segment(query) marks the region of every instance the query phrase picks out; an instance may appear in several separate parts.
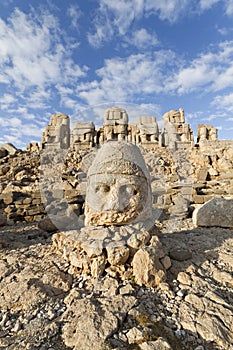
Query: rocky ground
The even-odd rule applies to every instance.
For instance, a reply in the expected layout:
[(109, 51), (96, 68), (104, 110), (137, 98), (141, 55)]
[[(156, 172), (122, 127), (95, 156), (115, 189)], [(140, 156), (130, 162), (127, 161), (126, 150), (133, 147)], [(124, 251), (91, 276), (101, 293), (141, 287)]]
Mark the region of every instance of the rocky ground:
[(52, 252), (51, 234), (39, 229), (36, 223), (24, 223), (0, 228), (0, 349), (19, 350), (24, 349), (37, 350), (87, 350), (94, 348), (99, 350), (116, 349), (165, 349), (226, 350), (233, 347), (233, 230), (216, 228), (194, 228), (191, 219), (179, 219), (167, 220), (161, 217), (158, 225), (161, 231), (160, 238), (164, 249), (171, 258), (172, 266), (168, 271), (167, 280), (154, 290), (137, 286), (133, 280), (119, 281), (112, 277), (106, 276), (99, 279), (91, 279), (88, 275), (76, 276), (68, 273), (68, 266), (61, 257)]

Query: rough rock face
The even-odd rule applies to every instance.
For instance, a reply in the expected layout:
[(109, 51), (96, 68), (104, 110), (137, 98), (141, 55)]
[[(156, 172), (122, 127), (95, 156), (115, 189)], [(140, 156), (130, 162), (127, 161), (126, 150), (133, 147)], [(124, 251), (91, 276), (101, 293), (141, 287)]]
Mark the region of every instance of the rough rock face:
[(17, 152), (17, 148), (13, 145), (10, 143), (5, 143), (1, 145), (1, 149), (5, 149), (7, 152), (7, 154), (13, 155)]
[[(145, 285), (149, 287), (158, 286), (161, 282), (165, 280), (166, 276), (165, 271), (165, 266), (170, 268), (170, 264), (164, 266), (163, 267), (162, 261), (164, 261), (165, 255), (163, 251), (162, 246), (157, 237), (153, 237), (151, 245), (142, 248), (137, 251), (132, 260), (133, 274), (135, 277), (135, 282), (139, 285)], [(166, 258), (170, 261), (169, 257)]]
[[(158, 237), (153, 237), (147, 230), (153, 226), (150, 176), (139, 148), (136, 146), (122, 141), (118, 142), (111, 141), (103, 145), (97, 154), (87, 174), (87, 193), (85, 205), (85, 220), (86, 226), (80, 230), (64, 231), (55, 235), (53, 239), (55, 251), (62, 254), (71, 267), (70, 271), (77, 273), (86, 273), (98, 278), (104, 273), (108, 273), (112, 276), (118, 275), (122, 278), (131, 274), (139, 285), (156, 286), (164, 279), (166, 269), (160, 260), (165, 258), (165, 254), (159, 241)], [(145, 269), (144, 276), (139, 272)], [(143, 269), (141, 269), (141, 261), (143, 261)]]
[(75, 230), (62, 233), (58, 233), (53, 236), (53, 251), (62, 255), (65, 260), (69, 263), (69, 269), (70, 273), (81, 274), (90, 274), (94, 277), (97, 278), (105, 274), (115, 277), (119, 277), (124, 280), (130, 276), (140, 285), (152, 286), (156, 286), (166, 278), (166, 269), (170, 269), (169, 258), (164, 252), (158, 237), (152, 235), (146, 231), (135, 231), (130, 226), (123, 229), (98, 227), (94, 228), (83, 228), (80, 232)]
[(210, 200), (200, 207), (195, 209), (193, 216), (193, 221), (195, 225), (209, 227), (213, 226), (220, 227), (233, 227), (233, 200), (222, 198), (215, 198)]
[(132, 296), (126, 296), (118, 295), (113, 298), (99, 298), (81, 299), (77, 298), (77, 293), (73, 290), (65, 300), (67, 306), (67, 310), (63, 315), (63, 319), (65, 322), (63, 329), (63, 337), (66, 345), (75, 350), (84, 350), (94, 348), (101, 348), (106, 340), (108, 338), (114, 334), (125, 318), (128, 310), (134, 306), (136, 299)]
[(204, 350), (230, 350), (232, 346), (233, 331), (232, 327), (233, 263), (233, 248), (232, 229), (210, 228), (194, 228), (191, 219), (183, 219), (176, 222), (176, 228), (170, 233), (166, 220), (160, 223), (161, 232), (160, 239), (166, 252), (177, 251), (192, 251), (192, 255), (186, 256), (186, 260), (180, 261), (179, 256), (171, 255), (172, 264), (167, 273), (167, 281), (154, 288), (136, 285), (133, 276), (125, 276), (124, 280), (107, 275), (97, 278), (92, 278), (86, 274), (78, 275), (69, 273), (69, 266), (60, 255), (55, 254), (51, 251), (52, 245), (51, 236), (30, 223), (22, 223), (12, 226), (5, 226), (0, 229), (0, 273), (1, 277), (0, 284), (0, 347), (12, 350), (35, 349), (46, 350), (51, 349), (58, 350), (79, 349), (81, 345), (85, 350), (93, 347), (97, 349), (145, 349)]

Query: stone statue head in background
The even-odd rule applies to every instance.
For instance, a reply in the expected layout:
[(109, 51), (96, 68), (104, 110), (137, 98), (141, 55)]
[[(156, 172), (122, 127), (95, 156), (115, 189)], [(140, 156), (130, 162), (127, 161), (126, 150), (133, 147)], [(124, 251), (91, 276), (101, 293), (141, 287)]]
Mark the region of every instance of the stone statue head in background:
[(122, 141), (107, 141), (98, 152), (87, 174), (88, 181), (85, 208), (85, 222), (86, 226), (108, 226), (112, 225), (119, 226), (145, 222), (151, 218), (152, 212), (150, 175), (139, 148), (135, 145)]

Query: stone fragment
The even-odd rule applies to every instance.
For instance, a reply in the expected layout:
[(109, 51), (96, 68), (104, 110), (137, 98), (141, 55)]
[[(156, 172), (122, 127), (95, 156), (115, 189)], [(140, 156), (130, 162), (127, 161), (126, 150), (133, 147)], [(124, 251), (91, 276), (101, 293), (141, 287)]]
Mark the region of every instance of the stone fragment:
[(205, 166), (201, 167), (197, 170), (197, 174), (196, 175), (197, 177), (197, 181), (206, 181), (208, 174), (208, 167), (203, 167)]
[(192, 282), (190, 276), (186, 273), (181, 271), (181, 273), (180, 271), (177, 277), (177, 280), (182, 284), (187, 285), (191, 285)]
[[(222, 324), (222, 321), (218, 314), (216, 315), (217, 316), (208, 314), (204, 314), (199, 316), (197, 319), (196, 329), (198, 333), (201, 337), (207, 341), (214, 341), (218, 345), (225, 349), (230, 349), (229, 344), (233, 344), (233, 340), (232, 325), (230, 330)], [(227, 315), (224, 316), (227, 317)], [(232, 316), (231, 319), (232, 321)]]
[(45, 218), (40, 221), (39, 220), (38, 227), (41, 229), (47, 232), (54, 232), (58, 229), (57, 228), (51, 220), (52, 219), (46, 218)]
[(90, 270), (91, 268), (91, 274), (94, 278), (98, 278), (98, 277), (102, 276), (103, 272), (104, 272), (106, 260), (105, 259), (103, 256), (99, 256), (97, 257), (92, 259), (91, 265)]
[(131, 328), (126, 334), (128, 341), (129, 344), (137, 343), (141, 341), (142, 341), (143, 337), (143, 333), (142, 330), (141, 330), (136, 327)]
[(171, 267), (172, 263), (171, 265), (171, 261), (169, 257), (169, 256), (166, 255), (165, 257), (161, 258), (161, 262), (165, 269), (166, 270), (167, 270)]
[(75, 350), (100, 349), (106, 339), (112, 335), (117, 330), (119, 325), (123, 321), (128, 310), (131, 309), (135, 302), (135, 298), (131, 296), (123, 296), (119, 295), (108, 298), (84, 299), (80, 299), (75, 292), (75, 290), (72, 290), (69, 296), (69, 300), (65, 299), (66, 304), (68, 301), (67, 309), (62, 318), (64, 325), (62, 329), (62, 336), (67, 347), (68, 346)]
[(126, 263), (127, 259), (128, 261), (130, 250), (126, 246), (122, 245), (123, 246), (115, 247), (114, 248), (108, 247), (106, 248), (107, 252), (107, 258), (108, 262), (112, 265), (120, 265)]
[(0, 176), (3, 176), (7, 174), (10, 169), (10, 166), (6, 165), (2, 165), (1, 167), (0, 165)]
[(10, 143), (5, 143), (1, 145), (1, 148), (6, 150), (8, 153), (8, 154), (13, 155), (15, 155), (17, 151), (17, 148), (13, 145)]
[(179, 195), (175, 198), (174, 203), (175, 203), (174, 205), (170, 207), (169, 211), (172, 215), (184, 218), (187, 217), (189, 211), (190, 201), (183, 197), (183, 195)]
[(146, 247), (138, 250), (134, 256), (132, 261), (133, 273), (136, 283), (141, 286), (144, 285), (148, 287), (153, 287), (157, 286), (165, 279), (165, 275), (164, 268), (161, 263), (156, 253), (156, 249), (153, 249), (153, 247)]
[(213, 272), (213, 278), (217, 281), (222, 284), (223, 283), (228, 285), (232, 287), (233, 287), (233, 278), (232, 274), (229, 273), (224, 271), (221, 271), (217, 269), (216, 268)]
[(190, 250), (179, 248), (175, 248), (171, 250), (170, 250), (169, 254), (170, 258), (178, 261), (183, 261), (188, 260), (192, 258), (192, 252), (188, 251)]
[(142, 350), (172, 350), (171, 346), (169, 344), (164, 338), (160, 337), (155, 341), (151, 341), (145, 342), (141, 344), (139, 344), (139, 348)]
[(220, 298), (217, 299), (207, 292), (206, 297), (197, 296), (199, 295), (190, 292), (185, 298), (184, 302), (180, 305), (179, 312), (179, 316), (180, 322), (184, 329), (189, 330), (194, 334), (198, 333), (200, 337), (206, 341), (212, 341), (222, 348), (231, 350), (231, 347), (229, 346), (233, 341), (233, 316), (230, 304), (225, 305), (225, 301), (221, 302)]
[(128, 284), (124, 286), (119, 289), (120, 294), (123, 295), (130, 294), (134, 292), (134, 289), (131, 284)]
[(231, 199), (219, 198), (215, 198), (210, 200), (203, 205), (195, 209), (193, 213), (193, 222), (196, 226), (213, 227), (211, 226), (222, 227), (226, 227), (233, 228), (233, 200)]

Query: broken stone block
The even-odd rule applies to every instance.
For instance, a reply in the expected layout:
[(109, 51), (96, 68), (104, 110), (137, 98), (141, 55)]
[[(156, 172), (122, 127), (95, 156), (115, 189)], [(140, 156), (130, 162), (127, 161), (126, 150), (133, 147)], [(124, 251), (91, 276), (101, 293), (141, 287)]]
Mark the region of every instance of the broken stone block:
[(156, 255), (156, 250), (151, 247), (145, 247), (138, 250), (134, 256), (133, 261), (132, 259), (133, 274), (135, 278), (135, 282), (140, 286), (144, 285), (148, 287), (155, 287), (159, 285), (165, 278), (165, 270), (159, 259)]
[(226, 227), (233, 228), (233, 200), (231, 199), (219, 198), (215, 198), (210, 200), (198, 208), (195, 209), (193, 213), (193, 223), (197, 226), (202, 226), (206, 227), (210, 226), (222, 227)]
[(8, 154), (12, 155), (16, 155), (14, 154), (16, 153), (18, 149), (13, 145), (10, 143), (5, 143), (1, 145), (1, 148), (6, 150)]

